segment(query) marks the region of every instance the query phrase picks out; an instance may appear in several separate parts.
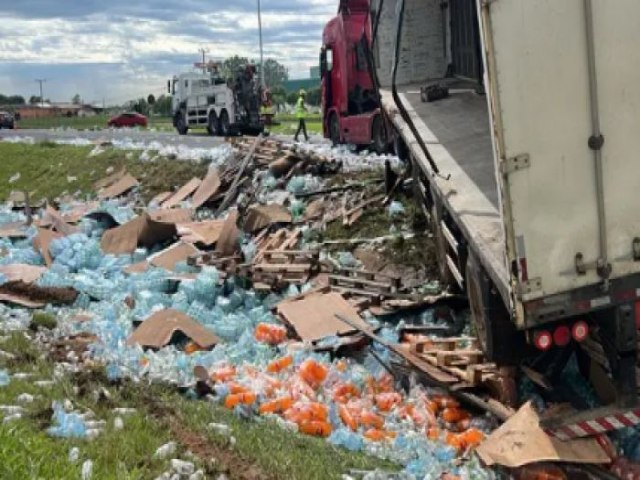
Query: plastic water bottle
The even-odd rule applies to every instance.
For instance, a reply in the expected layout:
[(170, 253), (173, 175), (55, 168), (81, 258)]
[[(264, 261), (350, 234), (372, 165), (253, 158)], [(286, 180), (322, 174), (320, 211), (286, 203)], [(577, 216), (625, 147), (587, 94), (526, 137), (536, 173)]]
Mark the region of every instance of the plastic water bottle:
[(74, 447), (70, 449), (68, 457), (69, 461), (73, 463), (76, 463), (79, 459), (80, 452), (78, 447)]
[(177, 446), (176, 442), (171, 441), (159, 447), (154, 454), (154, 458), (161, 459), (165, 459), (174, 454), (176, 450)]
[(208, 426), (210, 428), (220, 435), (227, 436), (231, 434), (231, 429), (228, 425), (219, 423), (209, 423)]
[(120, 417), (116, 417), (114, 420), (114, 429), (117, 430), (122, 430), (124, 427), (124, 423), (122, 418)]
[(92, 477), (93, 468), (93, 464), (92, 460), (87, 460), (83, 463), (82, 467), (81, 476), (82, 480), (90, 480)]
[(5, 371), (4, 369), (0, 371), (0, 387), (2, 387), (7, 386), (10, 382), (10, 376), (6, 369)]
[(195, 471), (195, 467), (193, 463), (185, 461), (178, 459), (172, 459), (171, 464), (172, 470), (176, 473), (181, 476), (185, 476), (193, 474)]

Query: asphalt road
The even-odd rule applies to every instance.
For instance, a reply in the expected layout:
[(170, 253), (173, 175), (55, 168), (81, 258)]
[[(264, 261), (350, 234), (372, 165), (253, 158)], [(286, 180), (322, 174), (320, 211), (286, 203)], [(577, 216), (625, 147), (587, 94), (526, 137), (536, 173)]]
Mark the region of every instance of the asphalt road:
[(118, 140), (123, 141), (130, 140), (134, 142), (147, 144), (155, 142), (168, 146), (183, 146), (191, 148), (210, 148), (220, 144), (223, 140), (218, 137), (213, 137), (198, 133), (190, 133), (184, 137), (174, 132), (149, 131), (130, 129), (107, 129), (94, 131), (90, 130), (58, 129), (38, 129), (10, 130), (0, 129), (0, 139), (17, 136), (24, 137), (30, 137), (37, 141), (49, 140), (53, 141), (60, 140), (71, 140), (80, 138), (92, 141), (107, 141)]

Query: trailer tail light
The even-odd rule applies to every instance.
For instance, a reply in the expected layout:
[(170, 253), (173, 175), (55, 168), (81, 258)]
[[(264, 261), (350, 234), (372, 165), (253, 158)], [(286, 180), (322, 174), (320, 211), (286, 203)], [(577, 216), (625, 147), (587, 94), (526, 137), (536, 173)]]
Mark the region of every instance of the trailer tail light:
[(585, 340), (589, 333), (589, 328), (588, 324), (584, 321), (578, 321), (573, 325), (572, 330), (572, 335), (574, 340), (579, 343)]
[(640, 300), (635, 302), (635, 316), (636, 326), (640, 331)]
[(569, 344), (571, 337), (571, 332), (569, 328), (565, 325), (561, 325), (554, 330), (553, 336), (553, 340), (556, 346), (563, 347)]
[(534, 337), (534, 343), (537, 349), (544, 351), (548, 350), (552, 347), (553, 343), (553, 339), (551, 333), (546, 330), (543, 330), (535, 332)]

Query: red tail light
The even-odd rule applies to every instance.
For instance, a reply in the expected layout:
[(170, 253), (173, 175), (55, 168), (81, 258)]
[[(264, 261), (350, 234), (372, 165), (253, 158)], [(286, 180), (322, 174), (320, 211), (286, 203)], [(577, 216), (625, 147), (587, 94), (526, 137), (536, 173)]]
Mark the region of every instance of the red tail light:
[(636, 326), (640, 331), (640, 301), (636, 301), (635, 306), (635, 314)]
[(578, 321), (573, 325), (572, 330), (572, 336), (576, 342), (580, 342), (584, 341), (587, 337), (589, 333), (589, 327), (587, 323), (583, 321)]
[(540, 350), (545, 351), (549, 350), (553, 344), (553, 340), (552, 336), (550, 332), (546, 330), (537, 331), (534, 335), (534, 343), (536, 347)]
[(561, 347), (566, 346), (570, 342), (571, 338), (571, 332), (569, 328), (565, 325), (561, 325), (554, 330), (553, 336), (553, 340), (556, 345)]

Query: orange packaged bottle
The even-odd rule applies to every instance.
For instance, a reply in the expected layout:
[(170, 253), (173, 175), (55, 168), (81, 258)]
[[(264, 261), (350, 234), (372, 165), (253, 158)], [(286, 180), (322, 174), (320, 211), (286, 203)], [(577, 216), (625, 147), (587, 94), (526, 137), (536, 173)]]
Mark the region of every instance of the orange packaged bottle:
[(442, 419), (446, 422), (451, 423), (457, 423), (469, 418), (471, 416), (467, 412), (461, 409), (454, 407), (448, 407), (443, 410), (441, 414)]
[(210, 378), (215, 381), (220, 382), (225, 382), (230, 380), (235, 377), (236, 373), (235, 367), (231, 366), (225, 366), (216, 369), (210, 374)]
[(363, 411), (360, 416), (360, 422), (365, 426), (381, 429), (384, 424), (384, 419), (380, 416), (372, 412), (368, 411)]
[(300, 432), (313, 436), (326, 437), (330, 435), (332, 430), (331, 425), (325, 421), (315, 420), (310, 421), (303, 421), (299, 423), (299, 428)]
[(473, 448), (477, 446), (484, 440), (485, 436), (483, 432), (475, 428), (471, 428), (458, 435), (461, 442), (465, 448)]
[(448, 432), (446, 435), (445, 440), (447, 444), (448, 445), (458, 450), (459, 451), (463, 449), (464, 447), (464, 443), (462, 439), (459, 434), (456, 434), (452, 432)]
[(308, 359), (303, 362), (300, 366), (299, 371), (300, 377), (304, 380), (310, 385), (316, 387), (320, 385), (323, 382), (327, 375), (328, 371), (327, 367), (312, 359)]
[(440, 429), (436, 427), (432, 427), (427, 429), (427, 436), (430, 440), (435, 441), (439, 439), (440, 435)]
[(402, 399), (400, 395), (396, 392), (386, 392), (375, 395), (375, 401), (376, 405), (381, 411), (386, 412), (390, 411), (396, 404), (400, 403)]
[(284, 370), (293, 364), (293, 357), (290, 355), (288, 355), (272, 361), (267, 365), (267, 372), (272, 373), (278, 373)]
[(282, 326), (271, 324), (261, 323), (257, 325), (254, 333), (255, 339), (263, 343), (266, 343), (272, 345), (277, 345), (283, 342), (286, 338), (286, 328)]
[(333, 397), (334, 401), (341, 403), (345, 403), (350, 399), (354, 397), (358, 397), (360, 393), (356, 386), (352, 383), (348, 382), (339, 384), (335, 387), (333, 393)]
[(355, 417), (349, 410), (346, 405), (340, 405), (338, 408), (339, 415), (343, 423), (349, 428), (353, 431), (357, 431), (358, 423)]
[(380, 429), (372, 428), (363, 433), (364, 437), (372, 441), (382, 441), (387, 439), (396, 438), (396, 432), (392, 432)]
[(246, 405), (251, 405), (256, 402), (257, 397), (255, 393), (251, 392), (241, 393), (231, 394), (226, 397), (224, 406), (227, 408), (232, 409), (241, 404)]
[(228, 382), (227, 384), (230, 394), (236, 394), (249, 392), (248, 388), (242, 385), (235, 382)]
[(287, 410), (292, 407), (293, 402), (293, 398), (286, 396), (288, 397), (281, 397), (264, 403), (260, 405), (259, 410), (259, 414), (274, 413), (281, 413)]

